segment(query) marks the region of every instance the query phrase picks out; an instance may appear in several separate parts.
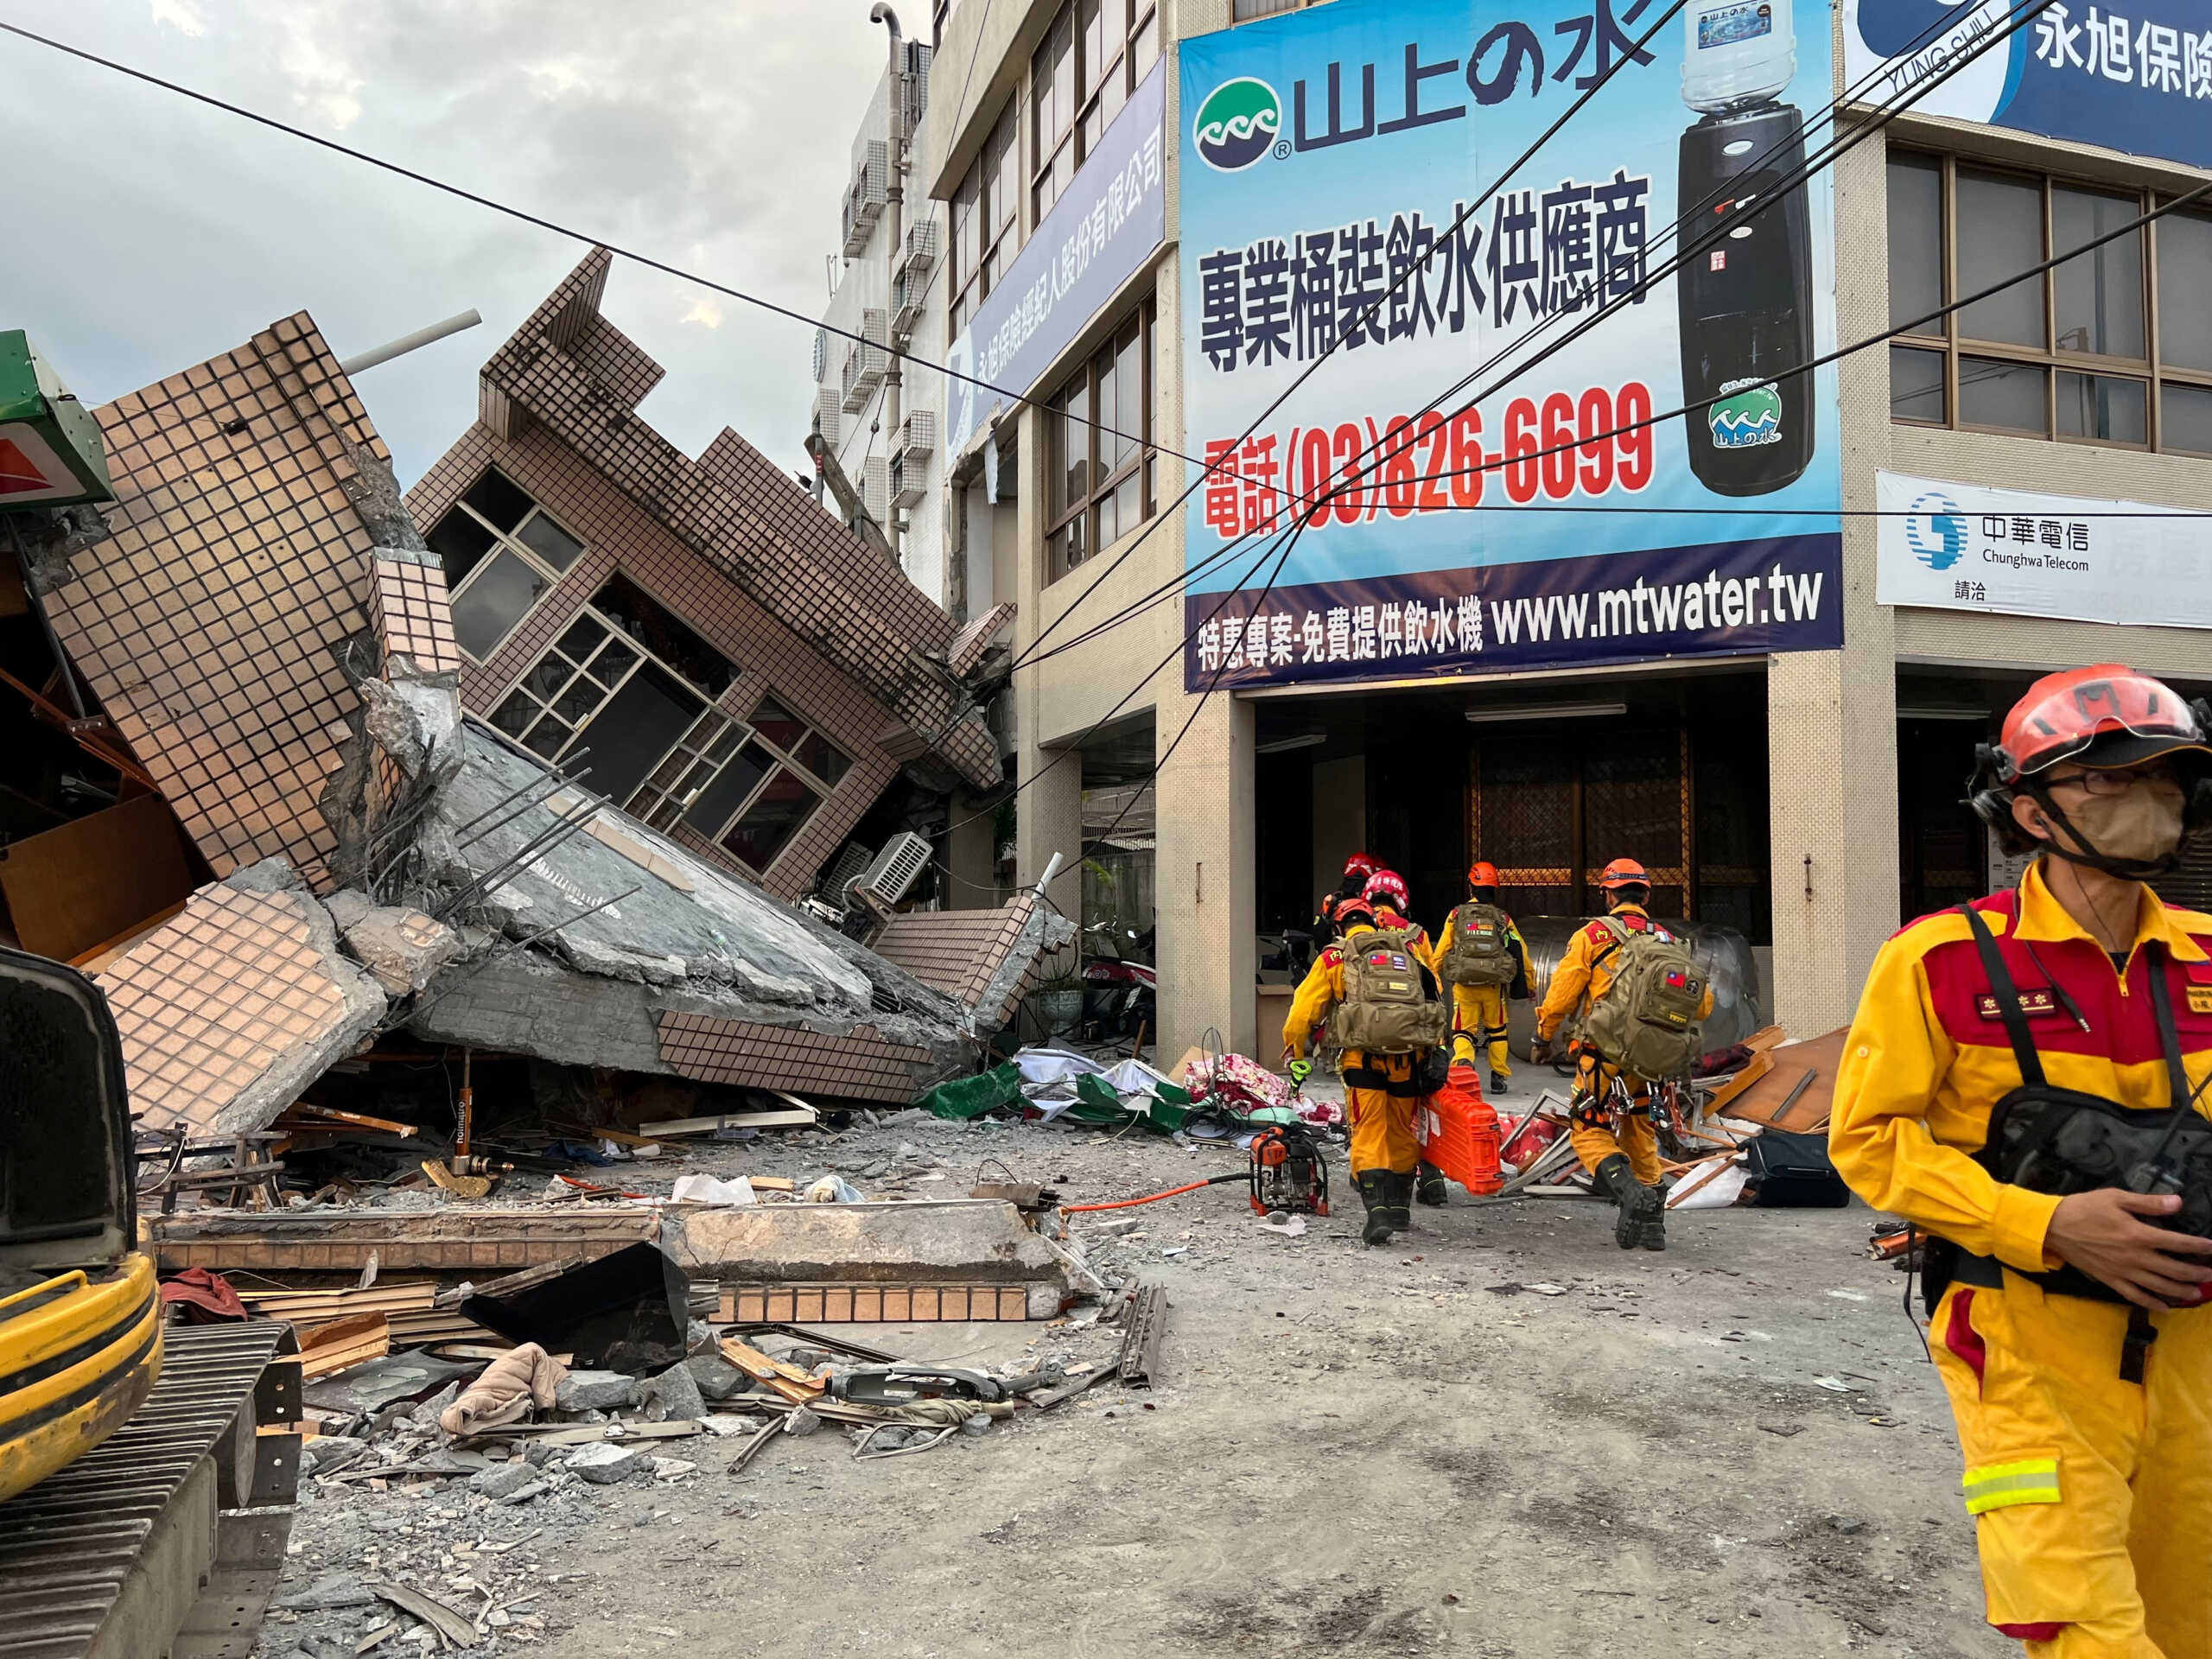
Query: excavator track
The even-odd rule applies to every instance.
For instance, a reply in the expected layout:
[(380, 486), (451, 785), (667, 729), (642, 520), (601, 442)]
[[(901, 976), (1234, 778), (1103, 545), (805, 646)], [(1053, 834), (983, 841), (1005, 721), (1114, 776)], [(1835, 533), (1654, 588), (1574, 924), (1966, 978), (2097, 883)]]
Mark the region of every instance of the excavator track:
[(171, 1326), (162, 1374), (140, 1410), (96, 1449), (0, 1506), (0, 1659), (211, 1659), (249, 1656), (283, 1562), (300, 1469), (301, 1376), (292, 1328), (278, 1322)]

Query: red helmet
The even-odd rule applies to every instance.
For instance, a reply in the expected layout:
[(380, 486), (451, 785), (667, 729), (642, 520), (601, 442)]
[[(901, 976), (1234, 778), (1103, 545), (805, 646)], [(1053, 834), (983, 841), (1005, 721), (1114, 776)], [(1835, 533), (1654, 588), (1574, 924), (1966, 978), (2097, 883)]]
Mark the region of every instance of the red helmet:
[(1403, 879), (1395, 872), (1378, 868), (1367, 880), (1362, 896), (1371, 905), (1382, 902), (1402, 916), (1408, 906), (1408, 892)]
[(2069, 759), (2091, 759), (2102, 766), (2127, 766), (2183, 750), (2212, 758), (2203, 703), (2192, 704), (2157, 679), (2116, 664), (2102, 664), (2047, 676), (2035, 683), (2004, 721), (1999, 744), (1991, 753), (1999, 785), (2006, 787)]
[(1471, 887), (1496, 888), (1499, 885), (1499, 876), (1496, 867), (1489, 861), (1478, 860), (1471, 865), (1467, 873), (1467, 878)]
[(1599, 887), (1609, 893), (1633, 886), (1650, 887), (1651, 880), (1645, 868), (1637, 860), (1624, 857), (1615, 859), (1605, 867), (1601, 875)]
[(1363, 852), (1355, 852), (1346, 861), (1341, 874), (1347, 879), (1357, 876), (1363, 879), (1372, 875), (1381, 868), (1376, 860)]

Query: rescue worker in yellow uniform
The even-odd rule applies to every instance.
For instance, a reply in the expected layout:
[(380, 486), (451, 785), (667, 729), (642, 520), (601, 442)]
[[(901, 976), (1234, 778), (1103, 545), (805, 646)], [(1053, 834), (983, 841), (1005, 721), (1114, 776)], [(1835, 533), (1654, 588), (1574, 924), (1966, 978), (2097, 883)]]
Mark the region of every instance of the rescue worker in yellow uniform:
[(1317, 942), (1334, 939), (1343, 930), (1338, 917), (1338, 909), (1346, 900), (1362, 898), (1366, 883), (1380, 867), (1377, 861), (1364, 852), (1354, 852), (1345, 860), (1339, 887), (1322, 897), (1312, 931)]
[[(1410, 1205), (1421, 1152), (1415, 1122), (1420, 1075), (1425, 1055), (1418, 1052), (1370, 1054), (1348, 1046), (1340, 1056), (1351, 1133), (1350, 1161), (1353, 1179), (1367, 1211), (1363, 1241), (1370, 1245), (1387, 1243), (1394, 1233), (1410, 1230)], [(1346, 955), (1377, 944), (1376, 918), (1364, 899), (1347, 899), (1337, 909), (1344, 935), (1322, 953), (1296, 993), (1282, 1033), (1285, 1059), (1300, 1058), (1332, 1008), (1346, 1001)], [(1424, 965), (1412, 961), (1411, 970), (1423, 976), (1428, 996), (1436, 997), (1434, 980)]]
[[(1454, 1054), (1463, 1046), (1471, 1051), (1469, 1058), (1476, 1063), (1487, 1057), (1491, 1094), (1506, 1093), (1510, 1076), (1507, 999), (1525, 1000), (1529, 996), (1527, 946), (1516, 925), (1505, 916), (1504, 942), (1513, 961), (1513, 977), (1509, 982), (1497, 984), (1454, 983)], [(1498, 907), (1499, 878), (1495, 866), (1488, 861), (1478, 861), (1468, 869), (1469, 904)], [(1456, 908), (1437, 938), (1435, 957), (1440, 963), (1452, 952), (1459, 912)]]
[(2100, 1147), (2145, 1147), (2200, 1124), (2169, 1110), (2212, 1077), (2212, 917), (2167, 906), (2144, 882), (2175, 867), (2184, 833), (2212, 824), (2212, 709), (2115, 664), (2040, 679), (2007, 715), (1998, 745), (1979, 750), (1972, 803), (2011, 853), (2037, 853), (2016, 889), (1917, 919), (1877, 954), (1838, 1068), (1829, 1146), (1839, 1172), (1870, 1205), (1900, 1214), (1926, 1232), (1930, 1347), (1954, 1410), (1964, 1456), (1964, 1504), (1975, 1518), (1987, 1620), (2037, 1659), (2202, 1659), (2212, 1653), (2212, 1311), (2202, 1306), (2212, 1268), (2212, 1202), (2195, 1157), (2174, 1185), (2130, 1175), (2154, 1154), (2131, 1150), (2092, 1170), (2056, 1135), (2023, 1161), (2021, 1113), (2069, 1109)]
[[(1402, 876), (1393, 870), (1379, 869), (1368, 878), (1363, 895), (1373, 912), (1378, 929), (1410, 934), (1409, 951), (1433, 978), (1437, 969), (1438, 950), (1422, 926), (1409, 918), (1409, 889)], [(1448, 1182), (1441, 1169), (1422, 1158), (1417, 1162), (1414, 1194), (1422, 1205), (1433, 1207), (1444, 1205), (1448, 1200)], [(1432, 1091), (1425, 1089), (1416, 1098), (1417, 1106)], [(1432, 1077), (1421, 1080), (1433, 1084), (1437, 1080)]]
[[(1576, 1039), (1569, 1048), (1577, 1070), (1569, 1108), (1571, 1142), (1580, 1161), (1618, 1205), (1615, 1241), (1620, 1248), (1665, 1250), (1664, 1192), (1649, 1080), (1625, 1074), (1585, 1040)], [(1548, 1064), (1554, 1038), (1568, 1018), (1583, 1016), (1611, 989), (1620, 940), (1605, 921), (1593, 921), (1576, 933), (1552, 976), (1537, 1019), (1532, 1062)], [(1599, 885), (1607, 896), (1609, 919), (1635, 932), (1657, 929), (1662, 938), (1671, 938), (1649, 916), (1649, 876), (1637, 860), (1618, 857), (1605, 867)], [(1630, 1097), (1624, 1112), (1612, 1085), (1622, 1081)], [(1713, 997), (1707, 988), (1698, 1018), (1710, 1016)]]

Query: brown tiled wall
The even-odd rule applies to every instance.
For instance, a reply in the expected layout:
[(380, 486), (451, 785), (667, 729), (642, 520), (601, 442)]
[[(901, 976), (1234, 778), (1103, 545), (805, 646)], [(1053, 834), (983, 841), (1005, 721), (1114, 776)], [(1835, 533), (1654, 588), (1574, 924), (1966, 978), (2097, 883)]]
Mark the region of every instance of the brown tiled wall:
[(372, 556), (371, 562), (372, 617), (385, 660), (396, 654), (407, 656), (419, 673), (461, 670), (466, 664), (454, 637), (446, 583), (442, 569), (408, 560)]
[(904, 1102), (915, 1093), (915, 1068), (930, 1060), (926, 1051), (890, 1043), (865, 1026), (845, 1036), (664, 1010), (656, 1016), (661, 1058), (680, 1075), (699, 1081), (815, 1093), (828, 1096)]
[(304, 314), (282, 321), (239, 349), (119, 399), (99, 411), (118, 500), (105, 511), (112, 537), (74, 556), (78, 578), (49, 597), (49, 611), (65, 645), (219, 877), (266, 856), (283, 855), (318, 884), (334, 840), (316, 806), (356, 701), (336, 660), (341, 642), (364, 627), (365, 559), (372, 541), (343, 487), (355, 474), (348, 442), (385, 461), (385, 448), (312, 322)]
[[(870, 944), (876, 952), (929, 985), (974, 1007), (1019, 939), (1038, 899), (1033, 893), (1024, 893), (1001, 909), (913, 912), (893, 918)], [(988, 1024), (1002, 1014), (1003, 1007), (979, 1010)]]

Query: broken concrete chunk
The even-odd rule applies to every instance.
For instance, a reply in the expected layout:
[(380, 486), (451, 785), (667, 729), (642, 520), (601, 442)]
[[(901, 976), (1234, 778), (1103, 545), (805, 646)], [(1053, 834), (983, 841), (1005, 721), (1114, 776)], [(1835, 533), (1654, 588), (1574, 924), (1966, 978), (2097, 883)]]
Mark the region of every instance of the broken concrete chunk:
[(565, 1459), (565, 1466), (590, 1484), (613, 1484), (652, 1466), (652, 1454), (645, 1446), (609, 1441), (600, 1441), (575, 1448)]
[(471, 1490), (494, 1499), (506, 1498), (538, 1480), (537, 1471), (526, 1461), (512, 1461), (498, 1465), (469, 1477), (468, 1484)]
[(804, 1407), (798, 1407), (791, 1411), (785, 1418), (783, 1432), (786, 1434), (803, 1437), (811, 1434), (820, 1428), (823, 1420), (815, 1413)]
[(637, 1403), (639, 1380), (617, 1372), (595, 1370), (571, 1371), (558, 1385), (556, 1396), (556, 1408), (564, 1412), (618, 1409)]
[(745, 1392), (751, 1387), (751, 1380), (717, 1354), (694, 1355), (684, 1363), (702, 1397), (710, 1401), (723, 1401)]
[(367, 968), (386, 994), (396, 998), (421, 993), (434, 976), (461, 955), (463, 939), (457, 931), (412, 906), (369, 906), (355, 894), (341, 892), (325, 901), (351, 954)]
[(644, 1382), (641, 1396), (648, 1418), (655, 1421), (696, 1421), (708, 1414), (704, 1396), (690, 1367), (690, 1361), (675, 1365)]
[(741, 1280), (749, 1284), (786, 1282), (853, 1282), (999, 1284), (1067, 1283), (1065, 1259), (1027, 1225), (1015, 1205), (1001, 1200), (958, 1200), (878, 1205), (775, 1205), (664, 1214), (662, 1247), (692, 1279)]

